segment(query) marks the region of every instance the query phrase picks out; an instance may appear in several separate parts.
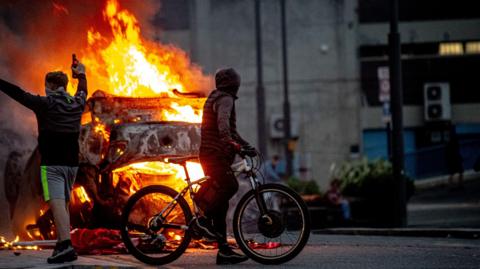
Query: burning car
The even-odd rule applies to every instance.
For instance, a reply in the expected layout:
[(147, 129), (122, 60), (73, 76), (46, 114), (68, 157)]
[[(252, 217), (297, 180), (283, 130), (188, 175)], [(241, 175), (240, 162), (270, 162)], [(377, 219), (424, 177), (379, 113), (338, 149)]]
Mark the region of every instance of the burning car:
[[(143, 187), (154, 184), (167, 185), (180, 191), (185, 185), (183, 171), (178, 165), (165, 162), (165, 158), (174, 156), (197, 155), (200, 144), (200, 132), (201, 110), (205, 99), (195, 94), (182, 94), (175, 91), (178, 97), (135, 98), (113, 96), (97, 90), (89, 100), (83, 116), (80, 137), (80, 165), (70, 204), (72, 227), (96, 228), (100, 227), (116, 228), (123, 206), (131, 194)], [(37, 218), (23, 226), (28, 237), (48, 239), (55, 237), (50, 212), (39, 207)], [(25, 171), (36, 179), (27, 182), (40, 182), (39, 173), (27, 172), (37, 170), (39, 155), (36, 150), (30, 158)], [(203, 176), (200, 164), (192, 161), (187, 167), (194, 180)], [(41, 192), (39, 184), (24, 184), (31, 187), (36, 194)], [(6, 182), (14, 182), (18, 180), (18, 170), (11, 174), (17, 176), (6, 178)], [(178, 114), (180, 108), (188, 109), (191, 113)], [(15, 221), (25, 223), (24, 219)], [(18, 234), (22, 235), (21, 226)], [(15, 211), (12, 217), (18, 216)]]
[[(185, 185), (183, 171), (178, 165), (165, 163), (164, 158), (173, 156), (194, 155), (198, 154), (200, 143), (200, 131), (201, 111), (204, 99), (193, 94), (185, 95), (177, 92), (178, 98), (163, 97), (155, 98), (134, 98), (109, 96), (102, 92), (96, 92), (88, 102), (88, 109), (85, 113), (80, 139), (81, 164), (79, 180), (95, 202), (99, 204), (100, 215), (114, 215), (107, 218), (102, 218), (103, 226), (114, 226), (120, 214), (121, 209), (129, 196), (142, 187), (153, 184), (164, 184), (180, 190)], [(189, 166), (191, 173), (199, 178), (203, 176), (199, 163), (191, 162)], [(180, 114), (171, 107), (188, 109), (190, 113), (184, 113)]]

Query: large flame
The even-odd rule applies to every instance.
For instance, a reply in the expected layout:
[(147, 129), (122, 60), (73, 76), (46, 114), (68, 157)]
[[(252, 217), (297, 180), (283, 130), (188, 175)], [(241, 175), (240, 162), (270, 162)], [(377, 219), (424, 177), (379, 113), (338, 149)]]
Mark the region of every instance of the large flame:
[[(108, 0), (103, 11), (103, 17), (110, 25), (111, 35), (101, 32), (92, 27), (87, 34), (89, 46), (82, 60), (91, 70), (89, 77), (93, 74), (93, 85), (116, 96), (139, 97), (150, 97), (155, 96), (176, 97), (172, 90), (176, 89), (179, 93), (199, 90), (205, 84), (211, 83), (211, 79), (203, 75), (199, 68), (191, 64), (186, 54), (178, 48), (151, 42), (142, 38), (138, 22), (134, 15), (127, 10), (121, 8), (117, 0)], [(183, 180), (185, 176), (183, 169), (177, 165), (158, 162), (146, 162), (133, 164), (113, 172), (114, 188), (119, 180), (119, 175), (136, 173), (174, 176), (178, 190), (185, 186)], [(178, 121), (200, 123), (202, 119), (202, 110), (193, 106), (171, 102), (169, 106), (160, 110), (161, 118), (171, 121)], [(189, 162), (187, 167), (193, 180), (203, 177), (203, 172), (199, 163)], [(97, 119), (95, 130), (98, 134), (102, 134), (108, 141), (108, 132), (102, 124)], [(130, 177), (130, 194), (139, 189), (138, 183)]]
[(102, 15), (110, 27), (111, 33), (102, 33), (93, 27), (87, 33), (89, 47), (81, 59), (90, 69), (89, 80), (93, 73), (93, 84), (98, 88), (118, 96), (139, 97), (167, 96), (176, 97), (171, 90), (176, 89), (180, 92), (186, 92), (197, 91), (212, 79), (203, 75), (198, 67), (191, 64), (185, 52), (174, 47), (151, 42), (142, 38), (138, 22), (134, 15), (127, 10), (121, 8), (116, 0), (108, 0)]

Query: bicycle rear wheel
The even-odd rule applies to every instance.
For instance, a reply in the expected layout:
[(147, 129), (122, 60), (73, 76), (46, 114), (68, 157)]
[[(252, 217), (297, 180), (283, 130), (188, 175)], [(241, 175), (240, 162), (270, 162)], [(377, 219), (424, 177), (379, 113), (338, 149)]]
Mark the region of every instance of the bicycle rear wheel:
[(130, 197), (125, 206), (122, 214), (121, 233), (124, 244), (130, 253), (139, 260), (145, 263), (155, 265), (160, 265), (172, 262), (180, 256), (187, 248), (191, 239), (190, 233), (186, 230), (192, 218), (192, 214), (188, 205), (184, 198), (180, 196), (174, 201), (178, 194), (175, 190), (164, 186), (156, 186), (149, 186), (140, 190)]
[(259, 207), (255, 198), (255, 191), (252, 190), (245, 194), (239, 202), (234, 215), (233, 224), (233, 230), (237, 243), (245, 254), (255, 261), (264, 264), (280, 264), (289, 261), (298, 255), (307, 243), (310, 232), (310, 217), (306, 205), (300, 196), (292, 190), (282, 185), (276, 184), (266, 184), (259, 187), (260, 196), (265, 202), (267, 214), (263, 216), (260, 212)]

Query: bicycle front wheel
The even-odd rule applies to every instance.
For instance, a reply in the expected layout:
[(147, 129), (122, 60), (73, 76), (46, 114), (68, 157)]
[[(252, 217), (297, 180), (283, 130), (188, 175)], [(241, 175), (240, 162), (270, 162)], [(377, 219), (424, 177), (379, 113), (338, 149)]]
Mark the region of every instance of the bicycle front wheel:
[(307, 243), (310, 232), (310, 218), (307, 207), (301, 197), (295, 192), (289, 188), (278, 184), (267, 184), (259, 186), (259, 199), (262, 200), (266, 208), (266, 214), (262, 215), (256, 198), (256, 192), (252, 190), (245, 194), (239, 202), (234, 215), (233, 230), (237, 243), (245, 254), (255, 261), (264, 264), (280, 264), (289, 261), (298, 255)]
[(192, 214), (188, 205), (184, 198), (178, 195), (178, 192), (168, 187), (154, 185), (156, 186), (149, 186), (140, 190), (130, 197), (125, 206), (122, 214), (121, 233), (124, 244), (130, 253), (139, 260), (145, 263), (155, 265), (160, 265), (172, 262), (180, 256), (187, 248), (191, 239), (190, 235), (187, 229), (192, 218)]

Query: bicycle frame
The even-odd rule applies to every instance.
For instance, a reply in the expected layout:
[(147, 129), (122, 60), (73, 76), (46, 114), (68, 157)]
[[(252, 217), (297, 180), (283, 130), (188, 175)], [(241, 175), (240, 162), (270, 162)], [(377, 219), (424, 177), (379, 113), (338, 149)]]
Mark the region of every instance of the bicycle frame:
[[(189, 174), (186, 168), (186, 164), (184, 163), (181, 165), (184, 169), (186, 177), (185, 180), (187, 182), (187, 186), (181, 190), (171, 202), (160, 212), (154, 216), (153, 221), (157, 221), (159, 218), (163, 218), (163, 215), (168, 216), (174, 208), (177, 203), (178, 198), (186, 195), (187, 191), (189, 191), (193, 206), (194, 210), (195, 217), (199, 216), (200, 212), (194, 200), (194, 194), (193, 185), (201, 183), (205, 181), (210, 177), (206, 176), (194, 182), (191, 181)], [(173, 228), (187, 230), (189, 225), (187, 225), (162, 224), (162, 227), (169, 228)]]
[[(186, 167), (186, 163), (184, 162), (180, 164), (183, 168), (186, 176), (185, 181), (187, 182), (187, 186), (181, 190), (173, 200), (160, 212), (154, 216), (153, 221), (157, 222), (158, 218), (163, 218), (164, 214), (167, 216), (171, 213), (175, 206), (179, 197), (181, 196), (185, 196), (188, 191), (189, 191), (193, 206), (194, 212), (195, 217), (198, 218), (200, 214), (200, 211), (194, 200), (195, 193), (193, 187), (193, 185), (202, 183), (203, 182), (210, 178), (206, 176), (194, 182), (191, 182), (190, 176)], [(265, 202), (258, 189), (261, 184), (258, 180), (255, 173), (252, 168), (244, 157), (242, 157), (242, 160), (232, 165), (232, 169), (239, 169), (233, 172), (240, 174), (245, 174), (249, 181), (253, 190), (255, 191), (255, 199), (259, 207), (262, 216), (266, 215), (267, 211)], [(167, 228), (173, 228), (187, 230), (189, 225), (162, 224), (162, 227)]]

